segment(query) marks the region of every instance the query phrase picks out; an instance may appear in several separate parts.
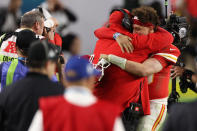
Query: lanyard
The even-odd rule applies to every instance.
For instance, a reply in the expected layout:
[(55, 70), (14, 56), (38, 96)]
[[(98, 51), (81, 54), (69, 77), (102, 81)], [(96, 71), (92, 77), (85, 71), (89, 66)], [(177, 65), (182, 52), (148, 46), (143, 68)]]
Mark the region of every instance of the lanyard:
[(28, 58), (22, 57), (18, 57), (18, 60), (26, 61), (27, 59)]

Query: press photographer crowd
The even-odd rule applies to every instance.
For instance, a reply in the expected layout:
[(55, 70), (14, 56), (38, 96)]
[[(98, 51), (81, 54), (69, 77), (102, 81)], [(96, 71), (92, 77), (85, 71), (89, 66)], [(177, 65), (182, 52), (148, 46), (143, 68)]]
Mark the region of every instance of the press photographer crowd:
[[(183, 93), (187, 93), (188, 89), (197, 94), (197, 0), (172, 0), (154, 1), (148, 4), (143, 4), (142, 0), (125, 1), (124, 7), (118, 8), (113, 8), (111, 12), (106, 12), (106, 14), (110, 14), (106, 23), (101, 27), (92, 32), (98, 40), (92, 46), (93, 52), (90, 54), (80, 54), (81, 41), (79, 36), (74, 33), (68, 33), (67, 28), (72, 23), (78, 21), (77, 15), (67, 8), (58, 0), (46, 0), (38, 6), (22, 14), (20, 10), (22, 4), (22, 0), (10, 0), (7, 8), (0, 8), (0, 107), (0, 131), (197, 131), (197, 101), (180, 102), (180, 96), (177, 87)], [(161, 6), (165, 7), (165, 18), (162, 14)], [(170, 79), (172, 82), (172, 88), (169, 88)], [(169, 4), (172, 8), (168, 11)]]

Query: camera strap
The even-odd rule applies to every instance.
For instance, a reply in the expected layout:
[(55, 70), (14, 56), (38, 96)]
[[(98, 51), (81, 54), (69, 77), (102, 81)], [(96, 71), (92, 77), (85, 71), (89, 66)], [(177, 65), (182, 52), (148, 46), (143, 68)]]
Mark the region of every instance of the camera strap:
[(140, 86), (139, 99), (139, 103), (141, 103), (141, 93), (142, 87), (144, 84), (144, 79), (142, 84), (142, 82), (140, 82)]

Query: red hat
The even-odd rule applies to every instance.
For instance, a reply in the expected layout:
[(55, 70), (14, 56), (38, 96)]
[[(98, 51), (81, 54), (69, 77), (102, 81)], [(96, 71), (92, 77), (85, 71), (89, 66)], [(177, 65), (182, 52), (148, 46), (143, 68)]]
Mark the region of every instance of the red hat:
[(197, 17), (197, 7), (196, 9), (197, 5), (197, 0), (185, 0), (185, 1), (187, 4), (187, 9), (189, 13), (192, 17)]

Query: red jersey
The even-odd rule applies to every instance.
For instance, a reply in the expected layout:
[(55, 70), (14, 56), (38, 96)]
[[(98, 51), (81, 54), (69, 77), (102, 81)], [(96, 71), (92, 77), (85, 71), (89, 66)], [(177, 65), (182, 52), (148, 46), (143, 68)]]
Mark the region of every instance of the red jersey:
[(53, 43), (53, 44), (58, 46), (61, 47), (62, 47), (62, 40), (61, 36), (57, 33), (55, 32), (54, 36), (54, 40), (49, 40), (49, 42)]
[(120, 116), (120, 109), (116, 106), (106, 102), (98, 100), (96, 103), (86, 107), (74, 105), (70, 103), (62, 96), (55, 96), (57, 97), (42, 98), (40, 101), (40, 108), (42, 111), (43, 115), (44, 127), (44, 131), (96, 131), (112, 131), (114, 126), (115, 119)]
[[(108, 36), (112, 39), (99, 39), (96, 44), (94, 52), (95, 58), (92, 63), (96, 64), (97, 63), (101, 54), (113, 54), (127, 59), (133, 61), (141, 63), (148, 58), (149, 54), (155, 51), (163, 48), (170, 45), (173, 41), (171, 34), (163, 29), (159, 28), (157, 32), (146, 35), (131, 34), (121, 26), (122, 14), (121, 12), (115, 11), (110, 17), (109, 21), (110, 25), (109, 30), (112, 30), (112, 33)], [(141, 86), (141, 100), (143, 108), (144, 114), (150, 114), (149, 103), (149, 96), (147, 82), (146, 78), (140, 78), (130, 74), (121, 69), (115, 65), (111, 65), (110, 67), (105, 70), (104, 74), (105, 74), (101, 81), (98, 84), (95, 90), (95, 94), (100, 98), (114, 103), (120, 105), (124, 108), (128, 107), (131, 102), (138, 102), (140, 94), (140, 84)], [(121, 33), (130, 36), (132, 39), (132, 43), (135, 49), (133, 53), (122, 53), (120, 48), (116, 41), (111, 38), (113, 35), (113, 31)], [(103, 31), (102, 35), (105, 33)], [(100, 34), (96, 34), (97, 36)]]
[(168, 89), (169, 84), (170, 74), (171, 65), (175, 64), (177, 61), (178, 57), (180, 54), (180, 52), (178, 48), (173, 45), (170, 46), (170, 47), (163, 49), (158, 52), (151, 57), (156, 59), (162, 64), (163, 68), (161, 71), (148, 77), (149, 85), (148, 84), (149, 89), (149, 93), (150, 99), (159, 99), (163, 98), (168, 97), (169, 91), (169, 87)]

